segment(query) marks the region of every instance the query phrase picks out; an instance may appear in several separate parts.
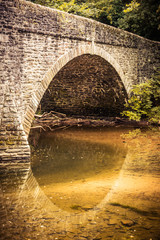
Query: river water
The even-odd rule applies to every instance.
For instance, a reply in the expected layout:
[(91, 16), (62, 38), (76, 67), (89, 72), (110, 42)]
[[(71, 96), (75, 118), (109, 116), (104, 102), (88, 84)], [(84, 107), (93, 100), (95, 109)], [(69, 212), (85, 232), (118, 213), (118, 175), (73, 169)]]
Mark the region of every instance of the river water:
[(110, 129), (101, 130), (89, 129), (70, 129), (62, 131), (48, 134), (40, 137), (39, 142), (32, 155), (32, 169), (33, 173), (44, 192), (51, 200), (54, 203), (62, 209), (69, 211), (74, 210), (80, 210), (84, 208), (92, 208), (98, 204), (106, 195), (117, 177), (122, 166), (127, 153), (127, 149), (120, 136), (121, 131), (114, 131)]
[[(84, 239), (127, 239), (135, 239), (139, 240), (144, 239), (160, 239), (160, 151), (160, 133), (159, 129), (134, 129), (116, 127), (112, 128), (72, 128), (51, 132), (44, 132), (40, 134), (36, 132), (32, 133), (31, 145), (31, 165), (22, 166), (16, 171), (14, 165), (10, 177), (2, 174), (3, 180), (1, 186), (2, 220), (1, 227), (2, 239), (75, 239), (79, 240)], [(10, 184), (6, 188), (4, 187), (7, 180)], [(3, 173), (4, 168), (0, 171)]]

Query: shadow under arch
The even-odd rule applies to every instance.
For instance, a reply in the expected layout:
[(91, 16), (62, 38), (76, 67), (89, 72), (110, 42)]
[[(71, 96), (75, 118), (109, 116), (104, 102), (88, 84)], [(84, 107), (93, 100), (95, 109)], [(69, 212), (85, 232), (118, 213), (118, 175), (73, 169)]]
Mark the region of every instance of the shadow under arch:
[[(4, 216), (1, 215), (2, 226), (5, 235), (9, 233), (12, 237), (18, 233), (23, 234), (22, 238), (26, 237), (26, 233), (25, 228), (31, 234), (30, 230), (35, 228), (26, 228), (27, 221), (36, 227), (39, 224), (38, 232), (34, 230), (34, 236), (47, 233), (44, 230), (44, 223), (48, 227), (47, 234), (40, 237), (46, 239), (49, 234), (53, 235), (53, 229), (57, 228), (60, 233), (70, 230), (75, 227), (79, 227), (87, 221), (87, 224), (94, 219), (103, 208), (109, 221), (109, 203), (116, 203), (116, 205), (125, 209), (125, 215), (126, 217), (131, 210), (136, 211), (136, 209), (141, 213), (152, 214), (147, 211), (153, 211), (153, 206), (157, 213), (160, 212), (159, 203), (159, 173), (157, 170), (157, 165), (155, 164), (158, 159), (159, 153), (155, 159), (155, 150), (157, 149), (157, 145), (153, 137), (154, 145), (150, 146), (151, 142), (146, 138), (144, 145), (144, 141), (134, 139), (125, 158), (122, 166), (110, 190), (98, 205), (93, 209), (83, 213), (77, 214), (69, 213), (62, 210), (52, 203), (40, 188), (37, 181), (29, 168), (28, 179), (21, 186), (21, 192), (16, 193), (15, 201), (8, 201), (10, 195), (6, 195), (5, 202), (5, 204), (9, 206), (10, 212)], [(19, 177), (16, 173), (17, 183), (20, 184)], [(134, 216), (133, 223), (135, 218), (137, 225), (137, 215), (139, 218), (139, 214)], [(8, 223), (8, 217), (14, 221)], [(124, 216), (118, 213), (119, 219)], [(115, 231), (115, 224), (111, 230)], [(105, 230), (109, 226), (105, 224)], [(147, 214), (145, 220), (149, 219)], [(159, 232), (155, 231), (158, 237)], [(146, 145), (148, 150), (145, 152)], [(144, 179), (149, 181), (145, 183)], [(155, 220), (155, 216), (160, 216), (158, 215), (153, 215)], [(137, 199), (137, 191), (139, 192)], [(138, 208), (141, 202), (140, 209)], [(42, 232), (39, 232), (40, 228)], [(4, 193), (2, 195), (4, 198)], [(15, 188), (14, 193), (15, 195)]]
[(59, 58), (48, 71), (45, 75), (43, 79), (39, 84), (33, 95), (29, 105), (24, 115), (24, 118), (22, 122), (23, 127), (27, 137), (28, 137), (30, 130), (31, 125), (34, 115), (43, 96), (49, 85), (55, 76), (68, 62), (77, 57), (85, 54), (96, 55), (102, 58), (108, 62), (115, 70), (119, 76), (125, 88), (127, 94), (129, 94), (129, 84), (126, 80), (125, 76), (122, 70), (122, 69), (116, 60), (108, 53), (103, 49), (94, 45), (83, 45), (68, 52)]
[[(79, 47), (68, 52), (59, 58), (48, 71), (45, 75), (41, 82), (38, 86), (33, 95), (29, 105), (25, 113), (24, 118), (22, 124), (27, 137), (30, 131), (31, 124), (36, 111), (42, 98), (44, 94), (48, 88), (51, 82), (58, 72), (69, 62), (75, 58), (86, 54), (95, 55), (100, 57), (107, 61), (115, 70), (119, 76), (125, 89), (127, 94), (129, 94), (129, 85), (126, 80), (122, 69), (116, 60), (108, 53), (103, 49), (94, 45), (79, 46)], [(41, 203), (39, 207), (41, 210), (44, 206), (44, 211), (50, 213), (48, 217), (55, 217), (55, 226), (61, 227), (61, 221), (64, 225), (65, 229), (72, 228), (72, 223), (78, 224), (84, 222), (89, 218), (94, 220), (95, 215), (104, 207), (111, 197), (113, 191), (110, 191), (102, 201), (96, 206), (93, 209), (86, 212), (85, 213), (75, 214), (67, 212), (59, 208), (54, 204), (50, 200), (41, 189), (37, 181), (33, 175), (31, 168), (30, 169), (26, 183), (25, 181), (24, 187), (20, 195), (25, 195), (25, 191), (29, 189), (30, 191), (30, 196), (32, 195), (33, 199), (35, 199), (35, 206), (37, 202)], [(119, 178), (119, 173), (115, 181)], [(113, 190), (115, 184), (113, 182)]]
[[(158, 198), (159, 196), (159, 191), (157, 191), (159, 188), (159, 173), (156, 174), (157, 167), (153, 164), (149, 164), (154, 157), (153, 148), (156, 149), (158, 141), (156, 144), (154, 137), (153, 139), (154, 141), (151, 149), (150, 145), (151, 143), (144, 134), (142, 142), (142, 138), (132, 139), (131, 142), (128, 142), (128, 150), (123, 163), (119, 172), (117, 172), (116, 176), (110, 189), (102, 200), (93, 208), (87, 211), (76, 214), (65, 211), (56, 206), (52, 201), (48, 198), (40, 187), (37, 181), (33, 175), (32, 171), (30, 171), (29, 176), (26, 182), (22, 192), (22, 196), (26, 196), (25, 191), (29, 189), (29, 195), (33, 195), (32, 196), (33, 201), (37, 207), (39, 203), (39, 208), (46, 212), (45, 218), (53, 219), (54, 226), (66, 231), (71, 229), (75, 226), (79, 227), (82, 224), (86, 223), (86, 221), (94, 220), (95, 218), (102, 210), (109, 209), (110, 205), (116, 206), (127, 209), (139, 214), (151, 214), (154, 208), (155, 212), (152, 213), (157, 215), (160, 210)], [(147, 146), (148, 151), (145, 152), (144, 150)], [(144, 180), (147, 180), (146, 184)], [(151, 185), (154, 188), (150, 188)]]
[[(125, 76), (122, 70), (122, 69), (116, 60), (108, 53), (103, 49), (94, 45), (83, 45), (68, 52), (59, 58), (47, 72), (35, 90), (29, 105), (24, 115), (24, 117), (22, 123), (23, 128), (27, 138), (29, 135), (30, 130), (33, 118), (41, 100), (42, 99), (44, 94), (48, 88), (51, 82), (58, 72), (69, 62), (75, 58), (86, 54), (95, 55), (102, 58), (108, 62), (115, 70), (119, 76), (125, 88), (127, 94), (129, 94), (129, 89), (128, 84), (125, 78)], [(28, 179), (33, 179), (36, 187), (34, 188), (39, 189), (39, 185), (33, 176), (30, 166), (29, 171), (28, 175), (27, 173)], [(45, 194), (43, 192), (43, 194), (41, 196)]]
[[(95, 206), (91, 209), (87, 211), (76, 213), (70, 212), (63, 210), (54, 204), (45, 194), (39, 185), (36, 179), (33, 174), (32, 170), (30, 169), (27, 180), (26, 181), (20, 194), (19, 195), (19, 199), (23, 199), (24, 202), (28, 202), (26, 204), (27, 208), (33, 209), (35, 205), (38, 213), (39, 208), (43, 214), (45, 219), (51, 219), (52, 221), (52, 227), (63, 230), (63, 231), (67, 231), (86, 223), (89, 218), (89, 221), (93, 221), (99, 212), (100, 212), (104, 209), (106, 205), (111, 199), (113, 194), (116, 192), (118, 184), (119, 179), (123, 176), (124, 167), (126, 163), (128, 160), (128, 154), (127, 154), (120, 171), (117, 175), (115, 179), (111, 188), (104, 198)], [(24, 208), (24, 215), (26, 214)], [(31, 201), (32, 205), (29, 205)]]

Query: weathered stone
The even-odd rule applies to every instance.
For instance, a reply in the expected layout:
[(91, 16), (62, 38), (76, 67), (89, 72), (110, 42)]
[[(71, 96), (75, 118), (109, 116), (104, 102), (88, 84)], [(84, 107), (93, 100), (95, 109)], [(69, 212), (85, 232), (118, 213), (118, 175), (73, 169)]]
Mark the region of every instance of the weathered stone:
[(122, 219), (121, 222), (124, 226), (130, 227), (134, 225), (136, 223), (134, 221), (127, 219)]
[(116, 219), (109, 219), (108, 225), (114, 225), (119, 224), (119, 221)]
[[(159, 66), (159, 52), (160, 44), (143, 38), (119, 29), (88, 19), (40, 6), (24, 0), (1, 0), (0, 13), (0, 28), (3, 32), (0, 34), (1, 54), (1, 68), (2, 76), (0, 80), (0, 138), (5, 135), (4, 144), (8, 149), (17, 149), (12, 154), (1, 148), (1, 159), (8, 160), (13, 160), (22, 158), (23, 152), (23, 147), (28, 146), (27, 136), (28, 136), (34, 115), (42, 98), (45, 93), (45, 97), (42, 103), (49, 100), (49, 90), (55, 101), (50, 101), (50, 107), (56, 107), (72, 114), (86, 114), (114, 115), (120, 112), (130, 90), (133, 85), (144, 81), (151, 76), (154, 71), (154, 67)], [(30, 150), (26, 147), (25, 158), (29, 156)], [(10, 136), (13, 141), (15, 136), (15, 144), (11, 144)]]

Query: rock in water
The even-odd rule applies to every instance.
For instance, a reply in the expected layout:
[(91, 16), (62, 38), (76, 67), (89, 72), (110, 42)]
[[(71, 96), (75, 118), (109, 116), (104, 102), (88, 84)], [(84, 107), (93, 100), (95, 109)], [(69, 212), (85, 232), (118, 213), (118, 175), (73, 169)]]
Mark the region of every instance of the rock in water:
[(134, 221), (127, 219), (122, 219), (121, 222), (124, 226), (126, 226), (130, 227), (134, 225), (136, 223)]

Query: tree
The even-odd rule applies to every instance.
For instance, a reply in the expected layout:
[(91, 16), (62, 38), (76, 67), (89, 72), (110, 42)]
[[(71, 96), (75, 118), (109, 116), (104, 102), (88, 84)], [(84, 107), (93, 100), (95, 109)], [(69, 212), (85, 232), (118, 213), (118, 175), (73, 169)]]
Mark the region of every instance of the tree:
[(158, 0), (98, 0), (100, 1), (94, 0), (66, 0), (68, 1), (60, 0), (30, 0), (30, 1), (46, 6), (52, 7), (60, 10), (90, 18), (94, 19), (103, 23), (111, 25), (131, 32), (150, 39), (155, 40), (160, 40), (160, 5)]
[(131, 93), (131, 96), (128, 101), (125, 105), (126, 109), (121, 115), (129, 117), (129, 119), (138, 121), (143, 119), (147, 119), (151, 122), (159, 122), (160, 120), (160, 69), (159, 69), (152, 78), (144, 83), (139, 84), (134, 86)]
[(120, 28), (150, 39), (155, 40), (160, 40), (160, 27), (159, 23), (160, 17), (160, 5), (157, 0), (132, 0), (129, 4), (125, 4), (127, 5), (123, 11), (124, 13), (123, 17), (118, 19), (118, 27)]

